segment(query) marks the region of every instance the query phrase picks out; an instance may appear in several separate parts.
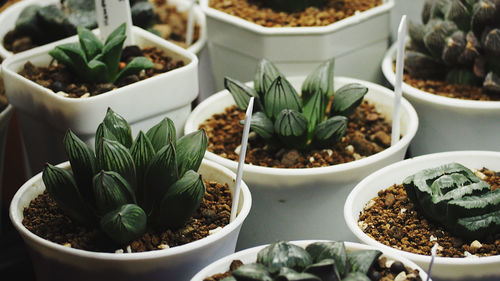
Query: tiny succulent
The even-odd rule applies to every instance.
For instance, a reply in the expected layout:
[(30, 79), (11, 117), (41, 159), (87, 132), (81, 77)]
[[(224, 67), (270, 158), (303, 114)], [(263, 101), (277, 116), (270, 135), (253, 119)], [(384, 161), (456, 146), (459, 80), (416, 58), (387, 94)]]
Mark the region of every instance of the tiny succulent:
[(324, 62), (309, 75), (302, 85), (301, 97), (290, 83), (270, 61), (262, 60), (259, 64), (254, 79), (254, 88), (249, 87), (242, 83), (227, 77), (225, 79), (225, 87), (232, 95), (238, 107), (243, 110), (247, 108), (250, 98), (255, 97), (254, 113), (251, 122), (251, 130), (263, 138), (271, 142), (280, 143), (285, 146), (300, 149), (308, 149), (312, 147), (322, 148), (335, 144), (345, 135), (349, 115), (354, 112), (355, 108), (360, 105), (368, 89), (358, 83), (348, 84), (335, 91), (333, 83), (334, 59)]
[(406, 54), (405, 70), (415, 78), (434, 78), (445, 79), (451, 84), (474, 85), (482, 86), (487, 92), (500, 93), (500, 0), (426, 0), (422, 13), (423, 24), (410, 22), (409, 31), (411, 39), (411, 48)]
[(256, 263), (249, 264), (245, 264), (236, 269), (231, 272), (232, 276), (222, 279), (222, 281), (241, 281), (245, 280), (266, 281), (335, 281), (347, 280), (350, 281), (371, 281), (370, 275), (374, 272), (376, 262), (383, 252), (376, 250), (368, 250), (346, 251), (345, 247), (343, 242), (316, 242), (308, 245), (305, 249), (287, 242), (280, 241), (267, 246), (258, 253)]
[(425, 217), (446, 227), (449, 231), (467, 239), (480, 239), (490, 234), (498, 233), (500, 229), (500, 188), (492, 191), (490, 185), (478, 177), (469, 169), (458, 163), (450, 163), (434, 168), (422, 170), (406, 178), (403, 183), (409, 198), (422, 213)]
[(322, 6), (327, 4), (330, 0), (259, 0), (264, 5), (270, 7), (275, 10), (279, 11), (292, 12), (300, 11), (312, 6)]
[(54, 59), (68, 67), (83, 81), (94, 83), (112, 83), (126, 76), (139, 73), (141, 70), (154, 67), (154, 63), (145, 57), (136, 57), (120, 70), (120, 61), (124, 42), (126, 38), (125, 31), (126, 27), (125, 23), (115, 29), (107, 38), (104, 44), (89, 30), (82, 27), (78, 27), (78, 31), (79, 43), (69, 43), (58, 46), (49, 53)]
[(203, 130), (186, 135), (177, 140), (174, 124), (170, 119), (166, 118), (145, 133), (140, 132), (134, 142), (129, 124), (119, 115), (108, 108), (106, 116), (96, 131), (95, 153), (69, 129), (64, 139), (65, 149), (71, 165), (71, 171), (47, 164), (43, 171), (43, 181), (50, 196), (65, 213), (75, 221), (90, 226), (99, 226), (114, 241), (123, 244), (141, 236), (148, 226), (160, 229), (181, 227), (197, 209), (205, 193), (205, 186), (201, 177), (197, 172), (203, 158), (207, 144), (207, 138)]

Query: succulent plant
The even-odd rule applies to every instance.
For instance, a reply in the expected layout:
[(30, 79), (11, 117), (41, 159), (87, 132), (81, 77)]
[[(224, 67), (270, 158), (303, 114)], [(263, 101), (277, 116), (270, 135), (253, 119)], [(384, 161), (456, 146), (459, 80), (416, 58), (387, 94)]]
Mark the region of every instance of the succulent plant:
[(451, 232), (468, 239), (480, 239), (490, 234), (498, 233), (500, 229), (500, 188), (492, 191), (490, 185), (476, 176), (471, 170), (458, 163), (452, 163), (420, 171), (406, 178), (403, 183), (409, 198), (422, 214), (427, 218), (444, 226)]
[(271, 281), (275, 280), (284, 281), (330, 281), (351, 280), (368, 281), (372, 280), (367, 276), (373, 271), (373, 266), (383, 252), (376, 250), (360, 250), (347, 252), (343, 242), (316, 242), (308, 245), (305, 249), (287, 242), (280, 241), (267, 246), (258, 253), (256, 263), (248, 264), (244, 264), (232, 272), (232, 276), (222, 279), (222, 281), (237, 281), (248, 280)]
[(293, 12), (300, 11), (312, 6), (322, 6), (327, 4), (330, 0), (256, 0), (264, 5), (278, 11)]
[(426, 0), (422, 13), (423, 24), (410, 22), (409, 29), (411, 40), (411, 46), (406, 55), (405, 70), (415, 78), (435, 78), (444, 79), (452, 84), (475, 85), (482, 85), (484, 90), (494, 93), (500, 93), (500, 0)]
[(302, 86), (301, 97), (290, 83), (271, 62), (264, 59), (259, 64), (254, 79), (254, 89), (238, 81), (226, 77), (224, 83), (226, 88), (232, 95), (238, 107), (243, 110), (247, 108), (250, 98), (255, 96), (255, 107), (251, 122), (251, 130), (263, 138), (272, 142), (277, 142), (287, 147), (306, 149), (313, 147), (324, 147), (335, 144), (345, 135), (348, 120), (347, 118), (362, 101), (369, 89), (356, 83), (346, 85), (335, 91), (333, 83), (334, 60), (329, 60), (323, 63), (311, 73), (307, 77)]
[(71, 165), (71, 172), (47, 163), (43, 171), (43, 181), (50, 196), (65, 213), (75, 221), (90, 226), (99, 226), (114, 241), (123, 244), (139, 237), (145, 232), (148, 225), (158, 229), (181, 227), (197, 209), (205, 193), (205, 186), (201, 176), (197, 172), (203, 158), (207, 144), (207, 137), (203, 130), (186, 135), (177, 140), (174, 124), (170, 119), (166, 118), (145, 133), (140, 132), (133, 142), (129, 123), (109, 108), (104, 120), (99, 126), (96, 133), (95, 153), (69, 129), (64, 139), (65, 149)]
[(107, 38), (104, 44), (89, 30), (82, 27), (78, 27), (78, 31), (79, 43), (69, 43), (58, 46), (49, 53), (54, 59), (68, 67), (83, 81), (94, 83), (112, 83), (128, 75), (136, 74), (142, 70), (153, 67), (155, 64), (145, 57), (136, 57), (126, 65), (123, 69), (119, 69), (120, 60), (123, 49), (123, 44), (126, 38), (125, 31), (126, 27), (125, 22), (112, 32)]

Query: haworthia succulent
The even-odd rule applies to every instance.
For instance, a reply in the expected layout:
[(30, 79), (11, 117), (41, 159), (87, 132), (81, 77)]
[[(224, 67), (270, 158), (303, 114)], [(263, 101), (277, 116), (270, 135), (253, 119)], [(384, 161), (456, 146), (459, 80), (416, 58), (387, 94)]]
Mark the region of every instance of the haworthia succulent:
[(136, 238), (145, 232), (147, 223), (147, 217), (144, 211), (139, 206), (132, 204), (126, 204), (128, 205), (123, 205), (117, 209), (110, 212), (103, 216), (100, 220), (100, 224), (103, 231), (117, 242), (123, 244), (127, 243)]
[(178, 170), (178, 177), (181, 178), (187, 170), (192, 170), (197, 171), (203, 159), (208, 144), (208, 140), (206, 134), (203, 129), (195, 132), (188, 134), (182, 137), (177, 141), (176, 148), (176, 158)]

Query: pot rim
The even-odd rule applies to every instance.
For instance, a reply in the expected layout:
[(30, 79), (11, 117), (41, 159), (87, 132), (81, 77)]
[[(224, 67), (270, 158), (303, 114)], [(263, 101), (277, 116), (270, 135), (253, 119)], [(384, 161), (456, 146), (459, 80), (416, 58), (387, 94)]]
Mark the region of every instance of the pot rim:
[[(237, 229), (243, 222), (249, 213), (252, 201), (251, 195), (248, 186), (242, 180), (240, 193), (243, 198), (243, 205), (239, 207), (240, 211), (234, 220), (215, 233), (198, 240), (182, 245), (173, 247), (167, 249), (136, 253), (122, 253), (118, 254), (114, 253), (95, 252), (67, 247), (40, 237), (30, 231), (19, 221), (15, 217), (18, 213), (17, 206), (22, 195), (35, 185), (33, 184), (42, 180), (42, 171), (23, 184), (13, 197), (9, 210), (9, 216), (12, 223), (17, 230), (26, 240), (30, 240), (30, 243), (35, 243), (52, 250), (62, 252), (69, 255), (73, 255), (81, 257), (104, 260), (121, 261), (146, 260), (152, 260), (167, 256), (172, 256), (187, 253), (206, 246), (215, 241), (222, 239)], [(215, 162), (203, 158), (202, 165), (207, 165), (218, 170), (224, 174), (229, 175), (235, 180), (236, 176), (232, 171)], [(66, 168), (70, 167), (69, 161), (57, 165), (57, 167)]]
[[(240, 259), (245, 256), (249, 256), (256, 253), (270, 244), (266, 244), (242, 250), (213, 262), (202, 269), (190, 280), (195, 281), (202, 280), (207, 277), (207, 274), (211, 274), (212, 268), (222, 266), (220, 265), (225, 265), (229, 266), (230, 262), (236, 259)], [(354, 248), (354, 250), (370, 249), (371, 250), (381, 250), (384, 256), (394, 260), (400, 261), (406, 266), (408, 266), (413, 269), (418, 269), (422, 280), (427, 280), (427, 273), (419, 266), (412, 261), (403, 256), (397, 254), (390, 251), (385, 251), (369, 245), (358, 243), (343, 241), (347, 250)], [(304, 240), (288, 241), (291, 243), (303, 247), (312, 243), (317, 242), (327, 242), (332, 240)]]
[[(257, 165), (244, 164), (244, 170), (251, 173), (255, 173), (271, 175), (284, 176), (292, 174), (295, 176), (311, 176), (324, 174), (339, 173), (348, 171), (354, 168), (359, 168), (367, 166), (384, 158), (394, 153), (408, 145), (415, 135), (418, 127), (418, 117), (416, 112), (412, 105), (403, 97), (401, 103), (402, 112), (407, 112), (408, 116), (407, 133), (393, 146), (373, 155), (357, 160), (346, 163), (324, 167), (304, 168), (281, 168), (257, 166)], [(222, 90), (203, 101), (194, 109), (186, 121), (183, 133), (187, 134), (196, 129), (189, 127), (194, 127), (194, 122), (195, 116), (207, 110), (210, 110), (210, 104), (216, 102), (220, 99), (231, 94), (226, 90)], [(392, 95), (392, 91), (384, 87), (374, 83), (358, 79), (339, 76), (335, 76), (335, 84), (340, 82), (351, 83), (359, 83), (364, 85), (371, 89), (386, 95)], [(206, 151), (205, 157), (236, 170), (239, 162), (230, 160), (208, 151)], [(291, 76), (286, 79), (292, 80), (303, 78), (306, 76)], [(253, 81), (244, 83), (249, 86), (253, 86)]]
[(209, 0), (200, 0), (200, 5), (205, 14), (209, 17), (234, 25), (238, 27), (258, 34), (269, 35), (301, 35), (314, 34), (331, 33), (360, 23), (380, 14), (388, 12), (395, 6), (395, 0), (383, 0), (383, 3), (375, 7), (363, 12), (355, 13), (354, 15), (338, 21), (326, 26), (300, 27), (264, 27), (260, 25), (226, 13), (213, 8), (209, 7)]
[[(350, 230), (360, 241), (384, 250), (396, 252), (401, 255), (409, 259), (418, 263), (430, 263), (432, 257), (425, 255), (412, 253), (384, 245), (366, 234), (358, 227), (357, 220), (352, 214), (352, 210), (353, 202), (360, 201), (356, 198), (365, 189), (366, 185), (376, 178), (382, 178), (390, 173), (396, 173), (399, 168), (414, 162), (428, 162), (432, 165), (432, 159), (444, 157), (480, 157), (493, 156), (500, 159), (500, 152), (492, 151), (483, 151), (467, 150), (465, 151), (455, 151), (434, 153), (416, 157), (397, 162), (387, 166), (367, 176), (352, 189), (346, 200), (344, 207), (344, 218)], [(500, 255), (475, 258), (467, 258), (435, 257), (435, 264), (446, 265), (473, 265), (498, 264), (500, 261)]]
[[(197, 22), (200, 27), (200, 36), (199, 40), (190, 45), (186, 50), (198, 54), (202, 49), (205, 45), (207, 41), (206, 20), (205, 15), (201, 9), (198, 5), (194, 5), (195, 22)], [(0, 14), (0, 23), (4, 22), (5, 18), (12, 13), (19, 11), (19, 12), (27, 6), (32, 4), (45, 4), (40, 1), (42, 0), (24, 0), (15, 3), (10, 6)], [(5, 59), (16, 54), (13, 53), (4, 48), (3, 39), (6, 33), (11, 31), (7, 29), (5, 33), (0, 31), (0, 33), (4, 33), (0, 41), (0, 57)], [(58, 3), (60, 2), (56, 0), (44, 0), (48, 6), (51, 2)], [(176, 5), (179, 3), (171, 3)], [(162, 40), (168, 41), (167, 40), (162, 38)]]
[[(12, 65), (20, 61), (27, 61), (31, 58), (49, 54), (47, 53), (58, 45), (71, 42), (78, 41), (78, 36), (76, 35), (38, 47), (26, 51), (9, 57), (4, 60), (1, 65), (2, 73), (5, 78), (5, 73), (18, 78), (24, 83), (30, 84), (38, 90), (40, 94), (46, 95), (48, 99), (52, 99), (57, 102), (72, 104), (79, 104), (104, 102), (122, 89), (128, 89), (133, 90), (134, 86), (136, 91), (140, 91), (142, 84), (171, 76), (178, 72), (197, 67), (198, 63), (198, 58), (192, 53), (180, 47), (136, 26), (132, 26), (132, 32), (155, 44), (169, 50), (178, 55), (184, 60), (188, 62), (183, 66), (148, 78), (98, 95), (85, 98), (70, 98), (61, 96), (43, 86), (20, 75), (16, 70), (12, 69)], [(93, 31), (98, 34), (98, 29)]]
[[(500, 101), (489, 101), (467, 100), (453, 98), (436, 95), (419, 89), (403, 82), (402, 87), (403, 93), (406, 94), (412, 98), (420, 101), (439, 105), (443, 107), (452, 108), (486, 110), (500, 110)], [(397, 48), (397, 41), (389, 48), (384, 57), (381, 65), (382, 71), (387, 81), (391, 83), (393, 87), (395, 83), (395, 74), (393, 70), (393, 62), (396, 56)], [(406, 40), (409, 41), (409, 36)]]

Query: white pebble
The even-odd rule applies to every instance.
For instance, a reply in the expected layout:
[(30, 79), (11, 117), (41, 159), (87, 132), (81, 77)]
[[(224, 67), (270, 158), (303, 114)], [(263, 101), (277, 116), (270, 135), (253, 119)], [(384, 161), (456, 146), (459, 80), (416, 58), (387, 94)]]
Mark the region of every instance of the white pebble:
[(390, 268), (391, 266), (394, 262), (394, 260), (387, 260), (386, 263), (386, 268)]
[(70, 243), (64, 243), (63, 246), (71, 248), (72, 247)]
[(127, 253), (132, 253), (132, 250), (130, 245), (129, 245), (126, 247)]
[(359, 221), (358, 223), (358, 227), (364, 231), (365, 230), (368, 228), (368, 224), (363, 221)]
[(438, 237), (436, 237), (432, 235), (431, 234), (430, 239), (431, 242), (439, 240), (436, 238)]
[(464, 254), (465, 258), (479, 258), (478, 256), (474, 255), (467, 251), (464, 251)]
[(324, 151), (329, 155), (327, 156), (332, 156), (333, 154), (333, 150), (329, 149), (324, 149)]
[(115, 253), (120, 254), (124, 252), (123, 249), (119, 249), (115, 251)]
[(79, 97), (82, 98), (86, 98), (90, 97), (90, 93), (86, 93), (81, 96)]
[(363, 158), (365, 158), (357, 153), (353, 153), (353, 156), (355, 160), (358, 160)]
[(314, 161), (315, 163), (315, 158), (311, 156), (309, 159), (309, 162), (313, 163)]
[(481, 172), (477, 170), (473, 169), (474, 174), (482, 180), (484, 180), (488, 177), (486, 175)]
[(354, 148), (353, 145), (349, 145), (345, 147), (345, 150), (350, 153), (353, 153), (354, 152)]
[(405, 208), (401, 208), (400, 213), (403, 214), (408, 210)]
[(61, 96), (63, 97), (67, 97), (70, 96), (66, 93), (62, 91), (57, 92), (56, 94)]
[(167, 249), (171, 247), (167, 244), (161, 244), (157, 247), (160, 249)]
[(482, 247), (482, 245), (478, 240), (474, 240), (470, 245), (471, 248), (476, 248), (478, 249)]
[(257, 137), (257, 133), (253, 132), (255, 131), (250, 131), (252, 132), (249, 132), (248, 139), (251, 140), (256, 139)]
[(376, 202), (372, 199), (366, 203), (364, 207), (364, 210), (369, 210)]
[(209, 235), (211, 235), (217, 232), (222, 229), (221, 227), (217, 227), (217, 228), (210, 230), (209, 231)]
[(239, 155), (241, 151), (241, 145), (239, 145), (235, 148), (234, 152)]
[(405, 281), (407, 278), (405, 271), (401, 271), (395, 278), (394, 281)]

